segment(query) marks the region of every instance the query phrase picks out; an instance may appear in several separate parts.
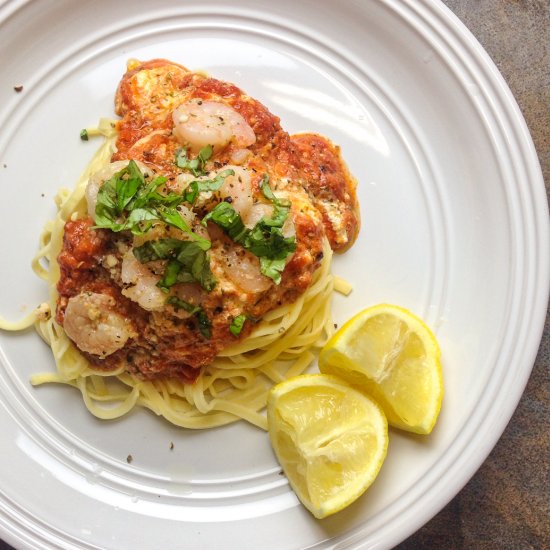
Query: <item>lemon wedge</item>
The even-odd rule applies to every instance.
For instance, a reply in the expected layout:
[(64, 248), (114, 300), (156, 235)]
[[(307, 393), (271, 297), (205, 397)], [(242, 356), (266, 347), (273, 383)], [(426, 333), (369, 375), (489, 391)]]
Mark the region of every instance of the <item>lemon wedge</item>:
[(267, 407), (268, 428), (272, 447), (294, 491), (303, 504), (315, 517), (320, 519), (339, 511), (354, 501), (371, 485), (378, 473), (385, 458), (388, 444), (388, 431), (386, 418), (378, 405), (369, 398), (339, 379), (329, 375), (312, 374), (298, 376), (283, 382), (272, 388), (268, 396)]
[(382, 407), (390, 425), (419, 434), (429, 434), (434, 427), (440, 410), (443, 394), (443, 387), (439, 345), (434, 335), (424, 322), (406, 309), (393, 305), (381, 304), (364, 310), (345, 323), (333, 336), (321, 351), (319, 358), (319, 368), (321, 372), (338, 376), (373, 397)]

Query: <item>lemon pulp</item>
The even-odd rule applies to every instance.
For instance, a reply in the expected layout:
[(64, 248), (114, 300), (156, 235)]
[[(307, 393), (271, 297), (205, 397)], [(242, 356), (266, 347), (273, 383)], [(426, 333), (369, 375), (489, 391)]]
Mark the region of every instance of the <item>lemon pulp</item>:
[(322, 518), (341, 510), (355, 500), (371, 485), (378, 473), (386, 455), (388, 442), (387, 421), (380, 407), (373, 401), (341, 380), (329, 375), (318, 374), (299, 376), (278, 384), (271, 391), (268, 398), (268, 428), (273, 449), (298, 498), (315, 517)]
[(422, 434), (430, 433), (436, 422), (440, 410), (443, 394), (443, 388), (439, 346), (434, 335), (424, 322), (404, 308), (387, 304), (382, 304), (364, 310), (351, 319), (330, 339), (321, 352), (319, 359), (319, 369), (324, 373), (335, 375), (372, 396), (382, 406), (390, 425), (409, 431)]

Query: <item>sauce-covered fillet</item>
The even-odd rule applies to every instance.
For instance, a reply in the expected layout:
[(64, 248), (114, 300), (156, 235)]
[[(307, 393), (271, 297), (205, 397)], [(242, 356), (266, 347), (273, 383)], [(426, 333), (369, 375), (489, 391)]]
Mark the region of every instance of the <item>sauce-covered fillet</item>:
[(326, 138), (320, 135), (304, 133), (291, 136), (292, 145), (298, 150), (300, 161), (300, 168), (304, 176), (303, 184), (317, 209), (321, 212), (326, 233), (333, 250), (341, 252), (347, 249), (354, 243), (359, 231), (360, 221), (354, 181), (340, 155), (339, 149)]
[[(61, 271), (57, 320), (94, 366), (111, 370), (123, 364), (129, 371), (144, 378), (175, 377), (190, 382), (224, 348), (247, 336), (266, 312), (293, 301), (308, 288), (323, 256), (323, 238), (327, 238), (334, 250), (343, 250), (353, 243), (360, 225), (354, 184), (335, 146), (319, 135), (305, 134), (290, 137), (266, 108), (233, 85), (204, 76), (162, 59), (132, 64), (118, 86), (115, 102), (120, 119), (113, 167), (91, 177), (87, 192), (89, 218), (67, 223), (63, 249), (59, 257)], [(142, 173), (142, 190), (159, 175), (167, 179), (157, 185), (156, 203), (165, 216), (129, 231), (120, 210), (110, 229), (93, 229), (92, 225), (106, 222), (97, 206), (106, 207), (101, 189), (118, 177), (119, 188), (133, 169)], [(237, 218), (238, 232), (213, 214), (223, 211)], [(170, 280), (169, 270), (189, 269), (182, 278)], [(187, 262), (184, 251), (192, 250), (197, 259), (193, 265)], [(246, 319), (239, 334), (232, 325), (236, 319)], [(149, 216), (152, 210), (141, 203), (135, 209)], [(174, 247), (166, 256), (159, 255), (159, 247)], [(164, 206), (175, 197), (176, 210)]]

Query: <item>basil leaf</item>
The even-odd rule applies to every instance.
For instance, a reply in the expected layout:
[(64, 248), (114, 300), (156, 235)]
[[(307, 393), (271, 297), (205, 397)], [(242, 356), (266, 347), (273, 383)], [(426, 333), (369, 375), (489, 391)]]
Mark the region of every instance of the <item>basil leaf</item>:
[(199, 176), (205, 174), (204, 168), (206, 163), (212, 155), (213, 149), (211, 145), (207, 145), (201, 149), (195, 159), (189, 159), (187, 155), (187, 148), (179, 149), (176, 153), (175, 163), (179, 168), (190, 171), (196, 176)]
[(278, 259), (272, 259), (265, 257), (260, 257), (260, 269), (261, 273), (268, 277), (270, 277), (276, 284), (280, 284), (282, 278), (281, 275), (286, 265), (286, 258)]
[(144, 177), (139, 168), (134, 160), (130, 160), (127, 166), (115, 175), (116, 180), (115, 185), (117, 200), (117, 210), (120, 215), (134, 197), (137, 192), (144, 184)]
[(236, 337), (238, 337), (239, 336), (241, 332), (247, 317), (245, 314), (240, 314), (232, 320), (229, 329), (231, 333), (232, 334)]
[(202, 309), (202, 308), (180, 299), (175, 296), (172, 296), (167, 299), (167, 303), (179, 309), (183, 309), (189, 313), (192, 314), (196, 313)]
[(194, 204), (198, 196), (199, 192), (199, 181), (192, 181), (184, 191), (184, 200), (190, 204)]
[(179, 204), (184, 201), (181, 196), (174, 193), (170, 193), (167, 195), (162, 195), (156, 192), (159, 187), (166, 182), (166, 178), (162, 176), (159, 176), (145, 186), (138, 190), (134, 201), (132, 204), (132, 208), (138, 208), (143, 207), (152, 203), (156, 203), (173, 205), (173, 203)]
[(191, 267), (191, 273), (204, 289), (209, 292), (215, 288), (217, 282), (210, 268), (210, 262), (208, 254), (204, 254), (202, 255), (197, 255)]
[(175, 260), (168, 261), (168, 263), (164, 272), (163, 277), (157, 284), (158, 287), (165, 292), (168, 292), (170, 287), (174, 285), (177, 281), (178, 276), (183, 267), (179, 262)]
[(135, 161), (131, 160), (127, 166), (105, 181), (98, 191), (96, 202), (96, 223), (98, 227), (109, 228), (109, 224), (115, 224), (131, 201), (139, 188), (143, 183), (144, 179)]
[(194, 233), (177, 211), (176, 207), (184, 201), (184, 196), (172, 192), (165, 195), (158, 193), (157, 189), (166, 182), (166, 178), (161, 176), (146, 184), (145, 178), (135, 161), (130, 160), (127, 166), (115, 174), (102, 185), (98, 192), (96, 204), (96, 223), (95, 228), (105, 228), (117, 232), (128, 230), (137, 235), (141, 235), (150, 229), (155, 221), (162, 221), (183, 231), (199, 244), (203, 250), (209, 250), (211, 242)]
[(232, 169), (228, 169), (219, 173), (214, 179), (204, 180), (198, 180), (192, 181), (184, 191), (184, 197), (185, 201), (191, 204), (194, 204), (200, 192), (211, 192), (219, 190), (224, 183), (226, 178), (231, 175), (236, 174)]
[(198, 320), (199, 330), (203, 336), (207, 339), (211, 339), (211, 323), (205, 312), (202, 309), (196, 313), (196, 315)]
[(268, 232), (261, 224), (261, 219), (256, 226), (249, 232), (245, 246), (249, 250), (258, 257), (265, 257), (271, 259), (285, 259), (291, 253), (295, 251), (296, 247), (295, 237), (285, 237), (279, 228), (267, 228)]
[(244, 225), (240, 216), (229, 203), (221, 202), (211, 211), (204, 217), (201, 223), (205, 225), (208, 220), (211, 220), (218, 225), (236, 242), (237, 242), (243, 245), (249, 230)]
[(271, 189), (269, 185), (269, 181), (270, 179), (269, 174), (266, 173), (262, 178), (259, 184), (259, 188), (261, 189), (265, 197), (272, 202), (273, 202), (277, 199), (276, 198)]
[(161, 220), (162, 220), (166, 223), (183, 231), (189, 233), (191, 230), (186, 222), (179, 214), (175, 208), (164, 208), (160, 209), (157, 209), (158, 214)]
[(166, 223), (183, 231), (189, 235), (203, 250), (208, 250), (211, 245), (210, 241), (194, 233), (184, 220), (174, 208), (158, 208), (157, 211), (159, 218)]
[(216, 191), (220, 189), (225, 181), (226, 178), (235, 174), (234, 170), (228, 169), (217, 174), (214, 179), (198, 181), (198, 186), (199, 192)]
[[(114, 231), (130, 230), (133, 234), (140, 235), (149, 230), (153, 221), (157, 221), (158, 217), (155, 211), (149, 208), (137, 208), (139, 209), (132, 210), (126, 221), (122, 224), (120, 224), (120, 229), (111, 229)], [(147, 222), (143, 227), (142, 222)]]
[[(133, 249), (134, 256), (142, 263), (158, 260), (166, 259), (175, 257), (180, 250), (183, 241), (173, 238), (165, 238), (161, 239), (147, 241), (142, 245)], [(195, 243), (189, 242), (190, 245)]]
[(211, 338), (211, 323), (208, 317), (202, 308), (189, 303), (174, 296), (170, 297), (166, 302), (177, 308), (180, 308), (195, 316), (197, 320), (199, 330), (204, 337), (208, 339)]
[(260, 221), (263, 227), (273, 227), (282, 228), (288, 216), (289, 211), (289, 207), (285, 207), (274, 205), (274, 209), (271, 217), (264, 216)]
[(259, 186), (263, 193), (266, 198), (278, 206), (287, 207), (291, 207), (291, 202), (286, 199), (278, 199), (274, 194), (269, 185), (269, 181), (270, 179), (269, 174), (265, 173), (260, 182)]
[(140, 246), (133, 249), (134, 256), (142, 263), (158, 260), (169, 260), (162, 279), (157, 285), (165, 290), (177, 283), (184, 283), (197, 282), (208, 292), (214, 288), (217, 282), (210, 269), (210, 263), (208, 255), (198, 242), (186, 241), (170, 238), (148, 241)]
[(116, 209), (117, 202), (116, 193), (116, 178), (110, 178), (109, 180), (105, 181), (98, 191), (97, 195), (95, 212), (96, 216), (96, 224), (100, 227), (108, 227), (110, 223), (114, 223), (118, 216)]
[(269, 277), (278, 285), (281, 280), (281, 274), (284, 269), (286, 259), (290, 253), (294, 252), (296, 248), (296, 241), (294, 236), (285, 238), (280, 227), (274, 227), (264, 223), (262, 218), (251, 231), (245, 227), (240, 216), (229, 203), (221, 202), (212, 211), (203, 218), (203, 223), (210, 220), (218, 225), (236, 242), (260, 258), (260, 272)]

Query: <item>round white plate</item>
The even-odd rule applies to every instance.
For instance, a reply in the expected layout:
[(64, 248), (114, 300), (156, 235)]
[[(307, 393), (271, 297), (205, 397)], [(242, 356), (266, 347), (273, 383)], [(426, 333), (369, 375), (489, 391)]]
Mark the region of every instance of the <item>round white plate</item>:
[(298, 504), (273, 456), (265, 433), (242, 423), (201, 433), (177, 429), (144, 410), (115, 422), (101, 422), (87, 414), (78, 392), (66, 387), (30, 387), (30, 374), (54, 369), (50, 352), (33, 331), (0, 335), (0, 473), (0, 537), (20, 548), (231, 548), (294, 549), (307, 547), (388, 548), (412, 533), (448, 502), (479, 466), (500, 436), (522, 393), (538, 348), (548, 295), (548, 216), (540, 169), (526, 126), (506, 85), (478, 43), (442, 4), (426, 0), (331, 1), (190, 0), (183, 2), (133, 0), (81, 2), (11, 0), (0, 7), (1, 56), (0, 71), (0, 171), (1, 313), (14, 319), (46, 298), (46, 287), (29, 269), (42, 225), (54, 212), (52, 197), (60, 186), (72, 186), (98, 144), (79, 140), (79, 130), (113, 114), (113, 95), (128, 58), (164, 57), (235, 83), (279, 115), (288, 132), (309, 130), (323, 133), (337, 142), (358, 182), (363, 226), (356, 246), (334, 262), (334, 271), (354, 284), (351, 297), (334, 299), (334, 316), (339, 324), (363, 307), (383, 301), (403, 305), (424, 318), (434, 328), (442, 348), (446, 392), (439, 423), (430, 437), (414, 437), (392, 430), (387, 461), (372, 488), (346, 511), (318, 522)]

